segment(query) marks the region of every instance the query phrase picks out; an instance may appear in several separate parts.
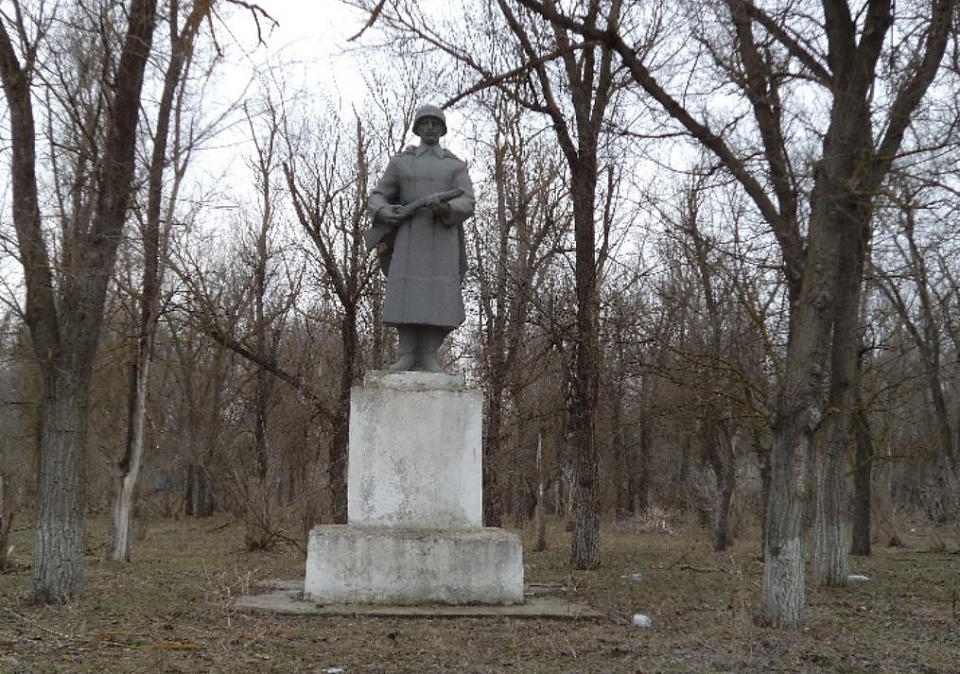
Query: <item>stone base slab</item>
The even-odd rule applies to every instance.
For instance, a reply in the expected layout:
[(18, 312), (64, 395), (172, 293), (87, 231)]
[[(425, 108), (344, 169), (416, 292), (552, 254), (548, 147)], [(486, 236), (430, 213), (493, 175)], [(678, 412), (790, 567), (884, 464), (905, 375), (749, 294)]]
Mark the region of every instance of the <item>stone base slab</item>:
[(452, 530), (407, 530), (328, 525), (315, 527), (310, 533), (304, 588), (305, 597), (318, 603), (343, 604), (386, 604), (397, 605), (442, 604), (456, 605), (471, 604), (509, 605), (523, 603), (524, 587), (521, 543), (516, 535), (500, 529)]
[(538, 587), (526, 587), (524, 604), (498, 605), (483, 605), (479, 604), (457, 605), (431, 604), (419, 605), (359, 604), (321, 604), (303, 597), (303, 581), (290, 580), (286, 581), (272, 581), (257, 587), (257, 594), (240, 597), (235, 604), (238, 609), (246, 611), (305, 616), (349, 616), (422, 618), (497, 617), (573, 620), (609, 620), (607, 614), (565, 596), (565, 591), (559, 587), (545, 594), (537, 594)]

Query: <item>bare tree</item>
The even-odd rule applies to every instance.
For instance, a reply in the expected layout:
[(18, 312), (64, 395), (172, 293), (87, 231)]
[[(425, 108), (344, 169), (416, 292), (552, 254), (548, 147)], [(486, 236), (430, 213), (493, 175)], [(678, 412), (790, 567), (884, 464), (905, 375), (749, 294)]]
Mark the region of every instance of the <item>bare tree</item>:
[(721, 552), (731, 544), (735, 527), (731, 517), (737, 470), (746, 467), (744, 447), (753, 441), (768, 412), (770, 373), (764, 370), (763, 362), (777, 362), (778, 354), (769, 334), (776, 328), (769, 307), (777, 305), (782, 294), (779, 283), (766, 283), (770, 240), (752, 219), (738, 192), (715, 182), (708, 167), (702, 167), (676, 190), (676, 199), (665, 198), (661, 188), (648, 207), (660, 223), (655, 263), (659, 269), (654, 291), (657, 301), (650, 327), (641, 332), (658, 347), (650, 350), (648, 369), (674, 392), (660, 406), (658, 417), (676, 430), (668, 441), (680, 446), (679, 472), (687, 507), (694, 504), (704, 525), (712, 512), (714, 549)]
[[(607, 119), (608, 109), (620, 86), (611, 50), (607, 46), (593, 45), (578, 53), (574, 48), (575, 40), (567, 27), (555, 23), (551, 41), (538, 45), (531, 40), (535, 33), (505, 0), (499, 0), (499, 7), (525, 58), (535, 64), (530, 77), (536, 87), (534, 97), (520, 99), (534, 109), (543, 111), (550, 119), (568, 166), (570, 181), (569, 193), (573, 208), (577, 326), (576, 355), (570, 410), (571, 440), (574, 448), (577, 495), (574, 532), (572, 537), (571, 560), (576, 569), (593, 569), (600, 565), (599, 528), (600, 492), (599, 459), (596, 434), (600, 356), (598, 319), (599, 283), (596, 219), (596, 205), (602, 128)], [(614, 30), (620, 21), (621, 3), (616, 0), (608, 7), (596, 0), (585, 7), (584, 23), (599, 30)], [(572, 116), (567, 115), (558, 97), (557, 83), (548, 72), (542, 55), (552, 50), (559, 50), (564, 76), (562, 87), (568, 92)]]
[[(724, 391), (717, 379), (721, 377), (725, 366), (723, 345), (724, 335), (723, 315), (729, 309), (729, 305), (723, 306), (722, 294), (718, 292), (712, 258), (712, 244), (701, 231), (699, 196), (695, 188), (689, 191), (683, 215), (686, 234), (689, 238), (692, 257), (699, 278), (700, 292), (705, 309), (707, 339), (706, 366), (714, 385), (705, 387), (703, 407), (704, 411), (701, 420), (702, 451), (713, 472), (716, 488), (714, 515), (713, 547), (716, 552), (725, 551), (732, 541), (729, 521), (731, 501), (735, 484), (736, 459), (735, 452), (739, 433), (735, 426), (734, 416), (729, 410), (732, 397), (729, 391)], [(746, 348), (745, 343), (737, 348)]]
[(869, 415), (862, 395), (858, 393), (855, 411), (855, 437), (853, 515), (851, 543), (851, 554), (861, 556), (869, 556), (871, 552), (871, 522), (873, 462), (875, 454), (871, 433)]
[[(825, 0), (818, 12), (773, 13), (745, 0), (728, 0), (725, 27), (734, 34), (732, 73), (753, 114), (764, 164), (762, 174), (659, 80), (629, 35), (615, 27), (607, 30), (560, 11), (551, 0), (516, 0), (555, 24), (607, 45), (618, 54), (638, 86), (734, 176), (762, 214), (781, 245), (792, 307), (790, 339), (772, 431), (771, 498), (767, 513), (764, 588), (761, 613), (777, 626), (800, 626), (805, 602), (803, 524), (808, 491), (807, 460), (819, 460), (814, 567), (818, 583), (846, 583), (846, 553), (841, 516), (843, 451), (850, 436), (857, 353), (857, 322), (864, 257), (871, 229), (873, 197), (898, 154), (911, 119), (940, 69), (955, 11), (955, 0), (936, 0), (923, 10), (913, 8), (901, 18), (912, 25), (910, 44), (893, 55), (898, 72), (889, 96), (879, 107), (873, 95), (886, 39), (895, 18), (890, 0), (869, 0), (856, 9), (841, 0)], [(784, 79), (792, 63), (825, 94), (831, 114), (814, 167), (806, 247), (799, 234), (800, 191), (784, 128)], [(721, 48), (711, 54), (723, 63)], [(824, 451), (816, 454), (815, 435)], [(873, 129), (884, 129), (875, 142)]]
[[(173, 221), (178, 189), (186, 168), (190, 148), (182, 148), (182, 139), (177, 137), (178, 119), (182, 112), (182, 96), (177, 97), (193, 55), (193, 47), (207, 11), (205, 4), (199, 1), (190, 8), (182, 26), (178, 25), (181, 10), (179, 0), (171, 0), (168, 9), (169, 44), (170, 50), (154, 124), (152, 154), (147, 172), (146, 208), (142, 219), (143, 261), (139, 325), (134, 358), (131, 367), (127, 440), (124, 454), (118, 465), (117, 483), (111, 515), (110, 538), (107, 548), (107, 558), (112, 561), (130, 561), (130, 528), (134, 494), (144, 453), (148, 386), (154, 351), (154, 341), (161, 309), (161, 294), (169, 233)], [(173, 185), (166, 197), (167, 206), (164, 210), (164, 189), (168, 164), (172, 164), (175, 175)], [(172, 125), (174, 134), (172, 160), (169, 150)]]
[[(170, 367), (175, 381), (177, 422), (174, 439), (182, 449), (182, 459), (184, 512), (187, 516), (206, 517), (213, 515), (216, 508), (215, 477), (215, 459), (218, 455), (223, 425), (222, 411), (226, 395), (228, 371), (231, 367), (229, 350), (223, 340), (208, 339), (207, 322), (197, 318), (206, 314), (203, 309), (197, 311), (194, 305), (197, 297), (206, 297), (215, 292), (215, 272), (202, 277), (196, 265), (188, 267), (184, 259), (174, 261), (174, 269), (190, 268), (188, 278), (195, 284), (183, 292), (186, 305), (160, 316), (169, 333)], [(214, 306), (223, 306), (227, 303), (216, 299)], [(201, 286), (206, 293), (197, 293), (197, 285)], [(222, 332), (230, 333), (229, 327)]]
[(83, 218), (66, 231), (59, 264), (51, 258), (43, 225), (38, 184), (34, 89), (38, 79), (38, 58), (54, 47), (46, 40), (57, 27), (48, 17), (30, 16), (24, 4), (17, 1), (0, 22), (0, 73), (10, 116), (14, 220), (27, 291), (26, 316), (38, 362), (43, 372), (44, 394), (40, 415), (40, 455), (38, 521), (32, 569), (32, 594), (37, 601), (59, 601), (76, 596), (81, 586), (86, 491), (86, 418), (89, 383), (103, 316), (104, 301), (132, 189), (140, 93), (150, 52), (157, 11), (156, 0), (131, 0), (125, 14), (130, 19), (125, 34), (109, 37), (122, 43), (115, 62), (104, 64), (112, 78), (96, 85), (110, 88), (102, 119), (103, 153), (88, 179), (76, 187), (94, 191), (89, 220)]
[[(532, 131), (527, 115), (508, 97), (498, 92), (493, 94), (489, 104), (496, 127), (492, 141), (491, 181), (495, 191), (495, 202), (490, 210), (482, 206), (475, 222), (476, 269), (471, 276), (476, 279), (479, 293), (479, 313), (478, 338), (485, 387), (484, 472), (484, 520), (487, 526), (501, 526), (504, 500), (508, 490), (517, 495), (523, 474), (515, 451), (511, 467), (505, 471), (507, 409), (522, 410), (522, 393), (539, 371), (536, 352), (530, 348), (529, 313), (540, 284), (553, 259), (559, 256), (564, 234), (558, 158), (551, 155), (541, 138), (527, 139), (526, 135)], [(499, 484), (501, 473), (514, 483), (512, 488)], [(514, 444), (517, 452), (525, 442), (521, 440)]]
[(922, 214), (924, 198), (920, 190), (908, 187), (903, 189), (897, 200), (899, 207), (899, 232), (891, 240), (899, 258), (890, 262), (896, 267), (889, 271), (874, 267), (877, 285), (898, 316), (916, 349), (932, 408), (932, 432), (936, 459), (925, 470), (934, 485), (924, 503), (931, 518), (940, 522), (952, 520), (960, 513), (960, 497), (957, 492), (960, 466), (954, 425), (948, 405), (947, 384), (944, 380), (945, 373), (944, 352), (951, 319), (951, 276), (946, 267), (936, 279), (938, 259), (944, 252), (946, 234), (931, 233), (925, 236), (922, 231)]
[(347, 467), (351, 389), (359, 379), (363, 359), (358, 329), (366, 298), (377, 281), (375, 266), (366, 255), (362, 234), (365, 224), (371, 147), (359, 114), (354, 122), (352, 135), (337, 123), (327, 125), (332, 137), (316, 136), (316, 142), (297, 145), (297, 139), (287, 136), (289, 158), (283, 167), (287, 188), (297, 219), (312, 243), (316, 261), (322, 271), (320, 277), (337, 302), (340, 357), (336, 400), (331, 421), (332, 431), (328, 454), (328, 470), (334, 523), (344, 524), (347, 520)]
[(14, 523), (27, 501), (29, 478), (35, 454), (33, 428), (36, 422), (37, 382), (32, 374), (30, 359), (25, 353), (30, 350), (24, 343), (24, 330), (18, 314), (13, 308), (0, 315), (0, 392), (0, 452), (0, 572), (7, 569), (11, 561), (13, 549), (12, 536)]

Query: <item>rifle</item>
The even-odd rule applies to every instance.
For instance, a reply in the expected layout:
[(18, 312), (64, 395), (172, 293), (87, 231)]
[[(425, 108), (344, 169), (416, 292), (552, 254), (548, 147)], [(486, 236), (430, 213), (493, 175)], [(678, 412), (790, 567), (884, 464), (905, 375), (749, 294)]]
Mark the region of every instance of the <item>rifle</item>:
[[(431, 194), (399, 206), (398, 213), (403, 220), (412, 216), (420, 209), (448, 202), (460, 196), (465, 192), (462, 188), (456, 188), (452, 190)], [(382, 223), (375, 224), (364, 233), (364, 241), (368, 251), (376, 247), (389, 233), (393, 231), (394, 227)]]
[(422, 197), (400, 207), (399, 214), (402, 218), (406, 219), (422, 208), (433, 206), (448, 202), (462, 195), (464, 191), (461, 187), (452, 190), (436, 193)]

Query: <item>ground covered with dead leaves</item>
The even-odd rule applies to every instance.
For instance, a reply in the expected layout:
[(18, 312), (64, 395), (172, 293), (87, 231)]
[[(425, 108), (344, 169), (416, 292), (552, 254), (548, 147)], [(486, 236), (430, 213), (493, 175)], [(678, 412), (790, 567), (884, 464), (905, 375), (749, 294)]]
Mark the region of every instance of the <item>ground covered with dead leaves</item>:
[[(103, 562), (106, 524), (91, 521), (83, 599), (66, 606), (33, 606), (22, 599), (28, 587), (30, 530), (18, 531), (13, 570), (0, 575), (0, 674), (79, 673), (219, 673), (262, 672), (347, 674), (405, 672), (541, 672), (546, 673), (769, 672), (960, 673), (960, 536), (956, 529), (906, 528), (900, 548), (877, 545), (871, 558), (851, 558), (851, 572), (869, 578), (838, 590), (809, 590), (806, 627), (796, 632), (757, 626), (752, 618), (760, 598), (762, 571), (756, 540), (739, 539), (730, 553), (712, 553), (708, 531), (680, 523), (652, 531), (629, 523), (608, 524), (602, 539), (603, 568), (594, 572), (572, 572), (568, 567), (569, 535), (553, 522), (547, 552), (525, 551), (526, 580), (562, 586), (569, 597), (600, 610), (605, 618), (584, 620), (493, 618), (447, 618), (295, 617), (243, 612), (236, 607), (236, 597), (257, 591), (259, 581), (303, 577), (303, 555), (293, 546), (257, 553), (244, 552), (242, 526), (225, 519), (152, 521), (128, 564)], [(651, 628), (634, 627), (634, 614), (650, 616)]]

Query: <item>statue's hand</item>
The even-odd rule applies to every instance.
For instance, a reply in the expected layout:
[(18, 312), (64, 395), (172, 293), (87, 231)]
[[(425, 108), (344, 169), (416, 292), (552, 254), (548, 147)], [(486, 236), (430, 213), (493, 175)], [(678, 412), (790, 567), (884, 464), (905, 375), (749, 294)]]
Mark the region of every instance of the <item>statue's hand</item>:
[(441, 202), (432, 205), (433, 213), (435, 218), (445, 223), (452, 213), (452, 208), (448, 202)]
[(399, 225), (403, 219), (401, 212), (401, 207), (398, 205), (390, 205), (381, 209), (377, 214), (377, 219), (385, 224), (393, 226)]

